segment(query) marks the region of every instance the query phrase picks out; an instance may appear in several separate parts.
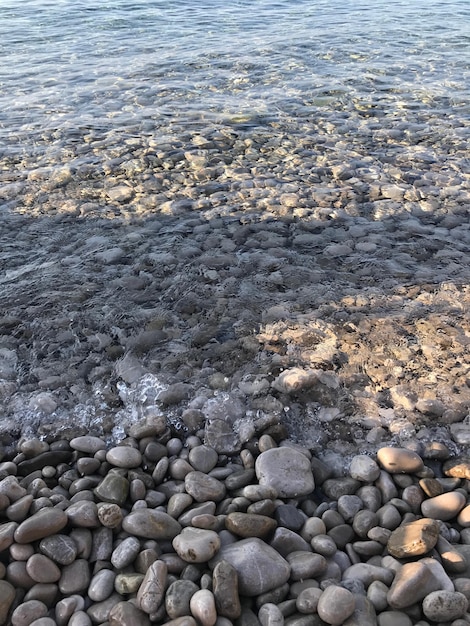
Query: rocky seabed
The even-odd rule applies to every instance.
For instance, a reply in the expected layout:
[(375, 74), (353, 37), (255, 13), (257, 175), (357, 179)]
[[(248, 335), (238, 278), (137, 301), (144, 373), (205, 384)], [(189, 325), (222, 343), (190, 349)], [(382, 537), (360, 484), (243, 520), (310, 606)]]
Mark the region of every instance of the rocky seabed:
[(311, 626), (401, 626), (441, 624), (460, 626), (470, 623), (470, 504), (469, 500), (470, 458), (451, 455), (447, 446), (434, 440), (425, 446), (381, 447), (375, 455), (354, 455), (342, 473), (306, 448), (265, 431), (252, 438), (237, 454), (225, 455), (203, 442), (202, 436), (175, 437), (163, 421), (148, 419), (134, 423), (121, 443), (111, 448), (102, 438), (88, 435), (48, 443), (34, 438), (19, 441), (15, 457), (5, 456), (0, 466), (0, 624), (15, 626), (141, 626), (170, 623), (175, 626)]

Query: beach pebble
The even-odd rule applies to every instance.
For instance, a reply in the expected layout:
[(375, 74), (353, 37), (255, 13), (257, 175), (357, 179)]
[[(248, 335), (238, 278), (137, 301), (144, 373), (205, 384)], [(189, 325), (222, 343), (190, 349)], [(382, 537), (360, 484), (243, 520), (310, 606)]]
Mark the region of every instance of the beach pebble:
[(220, 547), (220, 539), (217, 533), (211, 530), (206, 530), (198, 528), (193, 528), (189, 527), (184, 529), (173, 539), (172, 544), (179, 556), (184, 560), (190, 563), (203, 563), (209, 561), (218, 551)]
[(171, 619), (175, 619), (179, 617), (190, 615), (190, 601), (195, 592), (199, 590), (199, 588), (196, 583), (190, 580), (175, 580), (167, 589), (165, 596), (165, 608), (168, 615)]
[(34, 620), (47, 616), (48, 608), (44, 603), (36, 600), (30, 600), (19, 605), (13, 612), (11, 616), (11, 626), (29, 626)]
[(304, 454), (292, 448), (287, 447), (268, 449), (259, 455), (256, 460), (255, 467), (256, 475), (261, 486), (266, 486), (271, 487), (277, 492), (280, 497), (289, 498), (293, 498), (307, 495), (312, 492), (315, 486), (312, 472), (309, 460)]
[(241, 610), (240, 600), (238, 592), (238, 575), (236, 569), (227, 561), (223, 560), (218, 562), (213, 571), (213, 592), (218, 614), (232, 620), (240, 618)]
[(222, 547), (217, 555), (211, 562), (214, 566), (220, 561), (225, 560), (237, 570), (240, 594), (251, 597), (262, 594), (284, 584), (289, 578), (291, 566), (271, 547), (258, 538), (249, 538)]
[(302, 551), (295, 551), (287, 555), (286, 559), (290, 567), (290, 573), (291, 579), (295, 581), (310, 578), (314, 578), (325, 573), (328, 565), (324, 556), (310, 552)]
[(353, 614), (355, 607), (355, 602), (354, 595), (345, 588), (334, 585), (329, 585), (323, 592), (318, 601), (317, 610), (318, 614), (323, 621), (334, 626), (338, 626), (344, 622)]
[(134, 537), (127, 537), (114, 549), (111, 555), (111, 563), (116, 569), (121, 570), (131, 564), (135, 560), (141, 549), (140, 541)]
[(228, 530), (236, 535), (244, 538), (253, 537), (257, 537), (262, 538), (270, 534), (275, 529), (277, 525), (275, 520), (267, 516), (247, 513), (233, 512), (225, 518), (225, 525)]
[(14, 601), (15, 597), (15, 590), (14, 586), (5, 580), (0, 580), (0, 624), (2, 625), (6, 624), (7, 617), (10, 609)]
[(139, 450), (129, 446), (119, 446), (110, 449), (106, 455), (106, 461), (111, 465), (122, 468), (129, 469), (138, 467), (142, 462), (142, 456)]
[(123, 519), (122, 528), (131, 535), (148, 539), (167, 540), (171, 540), (182, 531), (181, 525), (165, 512), (152, 509), (140, 509), (130, 513)]
[(190, 601), (190, 610), (195, 619), (203, 626), (214, 626), (217, 620), (217, 614), (214, 597), (211, 591), (207, 589), (202, 589), (195, 592)]
[(114, 605), (109, 612), (108, 618), (109, 626), (150, 626), (150, 620), (148, 616), (136, 606), (132, 603), (127, 601), (121, 601)]
[(422, 514), (426, 517), (432, 518), (438, 520), (447, 521), (456, 517), (466, 504), (466, 498), (460, 491), (453, 491), (423, 501), (421, 508)]
[(21, 523), (16, 530), (14, 534), (15, 541), (19, 543), (29, 543), (55, 534), (66, 526), (68, 518), (65, 512), (55, 508), (43, 508)]
[(284, 617), (281, 611), (277, 605), (272, 603), (266, 603), (261, 606), (258, 612), (258, 618), (261, 626), (284, 626)]
[(205, 445), (200, 445), (191, 449), (189, 453), (188, 459), (194, 470), (207, 473), (215, 467), (218, 461), (218, 453), (212, 447)]
[(60, 580), (59, 581), (59, 589), (63, 595), (71, 595), (83, 593), (88, 588), (90, 580), (90, 570), (88, 561), (84, 559), (77, 559), (70, 564), (63, 567)]
[(405, 613), (400, 611), (382, 611), (377, 617), (377, 626), (413, 626), (413, 623), (409, 616)]
[(383, 469), (392, 474), (399, 473), (416, 473), (421, 471), (424, 465), (423, 461), (417, 453), (405, 448), (401, 448), (381, 447), (377, 453), (377, 462)]
[(198, 471), (191, 471), (185, 477), (184, 482), (186, 492), (193, 497), (196, 502), (201, 502), (211, 501), (218, 502), (224, 498), (226, 491), (225, 485), (217, 479)]
[(109, 569), (102, 569), (94, 575), (90, 582), (87, 593), (90, 599), (95, 602), (100, 602), (108, 598), (114, 590), (114, 586), (116, 575), (116, 573)]
[(468, 605), (468, 599), (460, 592), (437, 590), (428, 594), (424, 599), (422, 605), (424, 615), (430, 620), (435, 622), (450, 621), (463, 617), (467, 611)]
[(417, 562), (405, 563), (397, 572), (387, 595), (387, 599), (390, 607), (394, 609), (404, 609), (422, 600), (425, 596), (434, 591), (439, 590), (453, 591), (454, 587), (452, 582), (442, 567), (438, 562), (428, 558), (424, 558)]
[(349, 469), (349, 474), (354, 479), (363, 482), (374, 482), (378, 477), (380, 473), (380, 468), (375, 460), (368, 456), (364, 455), (355, 455), (352, 460)]
[(147, 571), (137, 594), (137, 602), (140, 609), (149, 615), (155, 613), (158, 609), (164, 598), (167, 579), (167, 566), (162, 560), (158, 560), (151, 564)]
[(70, 439), (70, 447), (75, 450), (91, 455), (94, 455), (97, 451), (106, 449), (106, 445), (104, 441), (100, 438), (88, 435), (77, 437)]
[(58, 581), (61, 576), (61, 571), (53, 561), (43, 554), (33, 554), (28, 560), (26, 564), (26, 571), (33, 580), (38, 583), (53, 583)]
[(422, 555), (430, 551), (436, 545), (439, 535), (440, 527), (437, 521), (429, 518), (425, 518), (404, 524), (393, 530), (387, 544), (387, 548), (390, 554), (397, 558), (409, 558)]
[(103, 502), (120, 505), (121, 507), (125, 502), (129, 492), (129, 481), (123, 476), (115, 472), (109, 472), (94, 490), (94, 494), (96, 495), (98, 500)]
[(320, 588), (310, 587), (300, 591), (296, 599), (296, 608), (300, 613), (305, 614), (313, 614), (317, 612), (317, 608), (319, 600), (323, 592)]

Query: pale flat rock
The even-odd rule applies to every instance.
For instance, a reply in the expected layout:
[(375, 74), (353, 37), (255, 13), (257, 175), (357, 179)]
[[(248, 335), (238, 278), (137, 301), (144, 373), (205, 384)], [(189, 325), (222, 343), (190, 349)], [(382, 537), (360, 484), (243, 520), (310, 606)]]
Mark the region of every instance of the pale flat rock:
[(373, 482), (380, 476), (380, 468), (375, 460), (366, 455), (355, 455), (352, 460), (349, 469), (349, 475), (353, 478), (362, 482)]
[(283, 498), (294, 498), (310, 494), (315, 488), (314, 480), (310, 462), (306, 456), (297, 450), (287, 447), (268, 449), (259, 455), (256, 460), (255, 467), (256, 475), (261, 486), (271, 487), (276, 490), (279, 496)]
[(454, 591), (454, 585), (439, 562), (429, 558), (424, 558), (419, 561), (404, 564), (396, 574), (387, 596), (388, 603), (392, 609), (404, 609), (420, 601), (430, 593), (439, 590), (443, 590)]
[(198, 528), (186, 527), (173, 540), (172, 544), (178, 555), (185, 561), (192, 563), (203, 563), (208, 561), (213, 558), (220, 548), (220, 539), (217, 533), (211, 530), (207, 530)]
[(424, 598), (422, 606), (424, 615), (430, 620), (434, 622), (448, 622), (464, 617), (468, 607), (468, 601), (463, 593), (452, 591), (437, 590), (429, 594)]
[(106, 457), (107, 462), (116, 467), (129, 469), (138, 467), (142, 461), (142, 455), (140, 451), (130, 446), (119, 446), (112, 448), (107, 452)]
[(217, 620), (217, 614), (214, 596), (210, 590), (206, 589), (200, 589), (191, 597), (190, 604), (190, 609), (193, 616), (202, 626), (214, 626)]
[(267, 592), (286, 583), (290, 575), (290, 567), (286, 560), (282, 557), (271, 547), (258, 538), (250, 538), (222, 547), (216, 557), (209, 563), (214, 568), (220, 561), (225, 560), (237, 570), (240, 595), (254, 597)]
[(132, 512), (124, 518), (122, 526), (125, 531), (132, 535), (148, 539), (165, 540), (171, 540), (179, 534), (182, 528), (180, 524), (169, 515), (161, 511), (150, 509), (141, 509)]
[(377, 453), (377, 462), (383, 469), (390, 473), (414, 473), (419, 472), (423, 469), (424, 465), (423, 461), (419, 455), (413, 451), (403, 448), (382, 447)]
[(354, 596), (348, 589), (334, 585), (330, 585), (325, 589), (318, 602), (317, 609), (318, 614), (323, 621), (333, 626), (340, 626), (346, 619), (352, 615), (355, 609), (355, 601)]
[(466, 497), (460, 491), (452, 491), (423, 501), (421, 508), (422, 514), (427, 517), (443, 521), (448, 521), (457, 516), (464, 507), (466, 503)]

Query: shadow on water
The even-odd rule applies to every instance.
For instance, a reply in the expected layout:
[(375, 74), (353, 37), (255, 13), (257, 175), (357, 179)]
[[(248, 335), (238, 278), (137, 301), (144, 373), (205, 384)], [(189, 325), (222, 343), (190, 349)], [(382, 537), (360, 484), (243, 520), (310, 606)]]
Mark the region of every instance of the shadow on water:
[[(28, 428), (44, 435), (86, 432), (121, 434), (121, 426), (142, 416), (150, 393), (162, 392), (155, 402), (169, 417), (175, 430), (195, 431), (220, 411), (234, 412), (247, 437), (254, 433), (243, 422), (273, 424), (273, 435), (285, 433), (312, 447), (335, 447), (335, 440), (366, 448), (389, 436), (410, 436), (421, 423), (433, 428), (464, 419), (470, 402), (467, 345), (469, 333), (468, 236), (461, 214), (392, 211), (380, 218), (368, 199), (348, 214), (338, 199), (332, 206), (295, 208), (292, 194), (285, 194), (276, 208), (278, 214), (241, 210), (224, 204), (222, 194), (216, 191), (217, 210), (193, 211), (180, 202), (164, 209), (178, 215), (148, 212), (140, 217), (128, 211), (124, 219), (116, 202), (107, 205), (108, 219), (77, 213), (35, 217), (5, 209), (1, 215), (2, 226), (0, 290), (0, 391), (3, 405), (2, 436), (6, 442)], [(467, 240), (454, 240), (456, 233), (467, 235)]]

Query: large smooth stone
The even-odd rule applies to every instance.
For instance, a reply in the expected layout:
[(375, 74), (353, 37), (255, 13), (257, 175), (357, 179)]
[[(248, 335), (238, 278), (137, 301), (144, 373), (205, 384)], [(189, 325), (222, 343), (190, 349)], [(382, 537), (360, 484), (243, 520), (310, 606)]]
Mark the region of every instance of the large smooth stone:
[(275, 550), (258, 538), (250, 538), (222, 547), (217, 556), (210, 562), (210, 566), (214, 567), (223, 560), (231, 564), (237, 571), (240, 594), (252, 597), (265, 593), (286, 583), (290, 575), (290, 565)]
[(40, 510), (21, 523), (14, 533), (14, 538), (17, 543), (29, 543), (55, 534), (66, 526), (68, 519), (67, 514), (63, 511), (59, 509), (46, 507)]
[(424, 465), (423, 461), (418, 454), (405, 448), (401, 448), (383, 447), (377, 451), (377, 462), (383, 469), (392, 474), (399, 473), (414, 473), (419, 472), (423, 469)]
[(216, 554), (220, 547), (220, 538), (216, 532), (210, 530), (188, 527), (182, 530), (173, 540), (172, 544), (178, 555), (185, 561), (192, 563), (203, 563), (210, 560)]
[(404, 609), (420, 601), (430, 593), (439, 590), (443, 590), (454, 591), (454, 585), (439, 562), (429, 558), (424, 558), (419, 561), (404, 564), (396, 574), (387, 596), (388, 603), (394, 609)]
[(122, 525), (123, 529), (131, 535), (142, 537), (147, 539), (166, 540), (171, 540), (180, 533), (182, 528), (180, 524), (170, 516), (164, 512), (152, 509), (141, 509), (132, 512), (124, 518)]
[(193, 497), (196, 502), (202, 502), (211, 501), (218, 502), (224, 498), (226, 491), (225, 485), (217, 479), (198, 471), (194, 471), (188, 473), (185, 477), (185, 489), (187, 493)]
[(256, 475), (261, 486), (271, 487), (277, 491), (278, 495), (282, 498), (295, 498), (309, 494), (315, 489), (314, 479), (309, 459), (302, 453), (292, 448), (286, 447), (268, 449), (259, 455), (256, 460), (255, 467)]
[(140, 451), (130, 446), (119, 446), (112, 448), (107, 452), (106, 457), (107, 462), (116, 467), (129, 469), (138, 467), (142, 461), (142, 455)]
[(240, 512), (232, 512), (226, 517), (225, 524), (227, 530), (243, 538), (254, 537), (262, 538), (271, 533), (276, 528), (277, 524), (275, 520), (267, 516)]
[(387, 548), (390, 554), (397, 558), (408, 558), (422, 555), (433, 549), (437, 542), (439, 535), (440, 526), (436, 520), (428, 518), (424, 518), (410, 523), (404, 524), (393, 531), (387, 543)]

